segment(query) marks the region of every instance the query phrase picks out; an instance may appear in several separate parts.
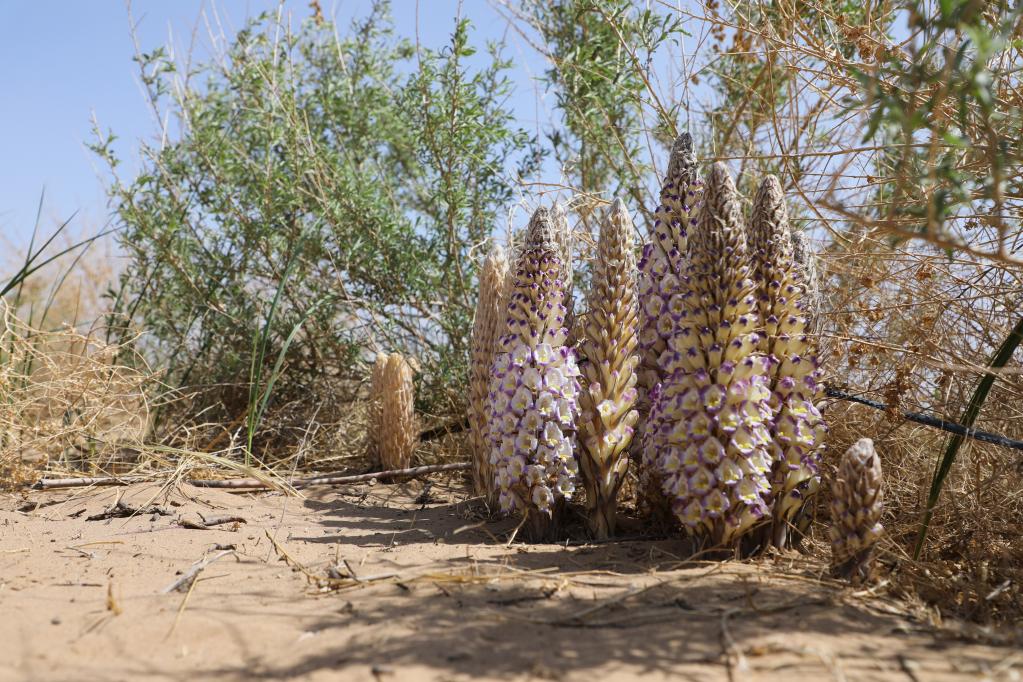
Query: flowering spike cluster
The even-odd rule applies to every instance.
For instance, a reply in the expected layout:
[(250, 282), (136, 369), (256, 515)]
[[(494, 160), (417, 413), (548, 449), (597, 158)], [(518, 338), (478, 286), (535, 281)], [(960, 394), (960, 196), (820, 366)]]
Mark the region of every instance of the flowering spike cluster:
[(861, 439), (847, 450), (841, 460), (837, 475), (832, 484), (832, 496), (831, 507), (832, 525), (829, 531), (832, 547), (832, 565), (835, 574), (844, 578), (867, 577), (873, 547), (883, 531), (880, 521), (883, 509), (882, 472), (880, 460), (870, 439)]
[[(703, 188), (698, 176), (692, 138), (688, 133), (683, 133), (675, 140), (660, 195), (660, 203), (654, 212), (654, 223), (650, 239), (644, 246), (638, 266), (637, 290), (639, 303), (639, 334), (640, 366), (637, 385), (640, 418), (636, 428), (641, 434), (645, 429), (645, 422), (652, 403), (650, 393), (665, 377), (658, 361), (677, 331), (681, 315), (681, 270), (687, 248), (687, 235), (696, 224)], [(639, 500), (641, 509), (650, 516), (664, 505), (658, 473), (645, 465), (640, 470)]]
[(606, 539), (614, 532), (617, 494), (623, 482), (628, 464), (628, 451), (638, 414), (634, 407), (637, 397), (636, 384), (638, 308), (635, 293), (634, 226), (621, 201), (616, 198), (601, 226), (592, 286), (580, 352), (586, 358), (580, 398), (580, 443), (579, 458), (591, 530), (598, 539)]
[(645, 465), (659, 471), (663, 493), (670, 499), (673, 511), (690, 534), (714, 546), (734, 546), (747, 531), (769, 517), (772, 487), (770, 478), (773, 466), (770, 431), (771, 393), (768, 381), (770, 360), (758, 350), (763, 339), (758, 331), (756, 287), (748, 254), (739, 198), (726, 166), (715, 163), (708, 180), (699, 222), (689, 234), (689, 251), (670, 312), (676, 328), (659, 360), (659, 368), (667, 378), (651, 392), (651, 410), (642, 443)]
[(770, 358), (771, 418), (772, 455), (773, 543), (780, 547), (786, 544), (787, 530), (806, 501), (819, 487), (821, 449), (825, 433), (825, 425), (815, 404), (822, 396), (818, 358), (807, 329), (806, 298), (800, 267), (795, 261), (783, 191), (778, 179), (769, 175), (760, 185), (755, 199), (750, 223), (749, 240), (754, 280), (757, 286), (757, 301), (763, 334), (759, 350)]
[(381, 464), (384, 470), (408, 468), (412, 454), (418, 443), (418, 429), (415, 422), (414, 401), (413, 369), (401, 354), (393, 353), (388, 356), (382, 371), (381, 383), (380, 408), (379, 448)]
[(551, 213), (540, 207), (531, 219), (527, 239), (517, 262), (514, 286), (509, 297), (506, 333), (500, 340), (493, 364), (487, 411), (489, 430), (490, 463), (495, 467), (500, 507), (505, 512), (518, 511), (526, 513), (538, 524), (534, 532), (543, 534), (543, 524), (551, 521), (555, 508), (574, 493), (578, 470), (575, 454), (575, 428), (579, 387), (579, 372), (573, 350), (566, 345), (563, 263)]
[(469, 420), (470, 421), (474, 484), (477, 494), (484, 496), (488, 503), (496, 502), (494, 479), (494, 470), (489, 461), (488, 433), (489, 429), (486, 412), (493, 360), (498, 341), (504, 332), (509, 262), (504, 250), (499, 246), (495, 246), (486, 257), (479, 276), (479, 293), (471, 337)]

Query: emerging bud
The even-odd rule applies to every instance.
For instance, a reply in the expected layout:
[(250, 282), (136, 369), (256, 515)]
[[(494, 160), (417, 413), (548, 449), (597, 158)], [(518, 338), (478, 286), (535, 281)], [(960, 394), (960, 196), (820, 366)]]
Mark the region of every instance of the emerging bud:
[(832, 545), (832, 568), (836, 576), (857, 581), (868, 578), (874, 545), (883, 531), (880, 521), (883, 510), (882, 472), (880, 459), (875, 450), (872, 440), (864, 438), (860, 440), (846, 451), (841, 460), (837, 474), (832, 484), (831, 518), (832, 524), (829, 533)]
[(810, 241), (805, 232), (793, 229), (791, 235), (793, 260), (799, 269), (804, 288), (805, 304), (805, 312), (808, 319), (808, 331), (816, 338), (821, 358), (827, 353), (821, 336), (823, 299), (821, 292), (817, 262), (817, 256)]
[(574, 307), (574, 237), (568, 221), (568, 216), (563, 205), (558, 201), (551, 208), (550, 215), (563, 269), (561, 280), (563, 285), (563, 302), (566, 308), (565, 321), (565, 326), (569, 333), (568, 346), (575, 346), (575, 331), (576, 317)]
[(636, 401), (637, 330), (638, 312), (635, 291), (634, 226), (621, 201), (616, 198), (601, 226), (596, 259), (580, 354), (586, 359), (580, 403), (580, 444), (579, 457), (591, 530), (598, 539), (605, 539), (614, 532), (618, 491), (623, 483), (628, 463), (628, 452), (638, 414), (633, 407)]

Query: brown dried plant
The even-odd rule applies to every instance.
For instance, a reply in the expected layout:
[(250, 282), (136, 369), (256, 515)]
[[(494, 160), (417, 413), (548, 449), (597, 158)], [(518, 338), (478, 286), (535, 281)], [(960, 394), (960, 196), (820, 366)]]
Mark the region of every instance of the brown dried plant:
[(488, 504), (496, 505), (497, 497), (494, 466), (490, 461), (490, 449), (488, 445), (489, 424), (486, 413), (486, 405), (490, 388), (492, 365), (499, 338), (504, 334), (510, 268), (507, 256), (501, 246), (495, 246), (485, 259), (479, 278), (479, 292), (471, 339), (469, 413), (473, 468), (473, 481), (476, 494), (484, 496)]
[(386, 470), (407, 468), (410, 464), (412, 455), (419, 441), (419, 436), (414, 407), (413, 371), (408, 361), (399, 353), (391, 353), (387, 358), (380, 375), (378, 399), (379, 403), (379, 419), (376, 433), (381, 467)]

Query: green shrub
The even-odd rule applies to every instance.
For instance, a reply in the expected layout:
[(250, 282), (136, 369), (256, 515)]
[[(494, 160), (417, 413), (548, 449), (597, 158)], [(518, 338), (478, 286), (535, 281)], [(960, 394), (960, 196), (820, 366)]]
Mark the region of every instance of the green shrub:
[[(142, 145), (142, 170), (129, 181), (115, 177), (110, 190), (127, 264), (115, 296), (116, 310), (146, 330), (145, 351), (156, 364), (167, 366), (172, 385), (208, 388), (197, 407), (219, 406), (222, 416), (235, 417), (247, 410), (253, 339), (259, 336), (288, 264), (293, 262), (270, 328), (266, 362), (273, 362), (290, 331), (320, 302), (289, 347), (277, 399), (308, 394), (316, 382), (354, 379), (365, 373), (361, 365), (367, 348), (400, 349), (420, 360), (423, 409), (442, 410), (465, 371), (477, 273), (472, 251), (486, 239), (511, 199), (519, 178), (533, 173), (543, 159), (535, 140), (513, 125), (507, 106), (509, 87), (500, 45), (489, 45), (486, 59), (472, 58), (469, 22), (460, 21), (444, 49), (418, 48), (393, 34), (386, 3), (380, 3), (339, 38), (334, 27), (316, 17), (294, 32), (267, 13), (253, 20), (211, 61), (186, 69), (159, 50), (138, 57), (138, 66), (159, 120), (171, 120), (161, 145)], [(100, 136), (93, 148), (116, 171), (118, 160), (111, 150), (112, 135)]]

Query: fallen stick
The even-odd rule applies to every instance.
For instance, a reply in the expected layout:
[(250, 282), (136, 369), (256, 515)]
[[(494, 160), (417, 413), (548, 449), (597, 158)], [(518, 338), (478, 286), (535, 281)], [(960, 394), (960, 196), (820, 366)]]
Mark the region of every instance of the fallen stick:
[(143, 482), (151, 479), (143, 477), (78, 477), (80, 478), (41, 479), (31, 486), (34, 489), (67, 488), (72, 487), (103, 486), (114, 486), (127, 485), (138, 482)]
[[(427, 474), (470, 469), (471, 464), (466, 462), (435, 465), (428, 465), (403, 469), (390, 470), (353, 475), (339, 476), (323, 476), (298, 479), (291, 481), (290, 485), (297, 489), (320, 485), (339, 485), (369, 481), (375, 479), (411, 477)], [(189, 484), (199, 487), (218, 488), (239, 488), (262, 489), (271, 488), (267, 484), (257, 479), (239, 479), (217, 480), (188, 480)]]
[(211, 557), (195, 563), (195, 564), (179, 578), (162, 590), (162, 593), (166, 594), (174, 591), (178, 591), (187, 586), (191, 587), (196, 577), (208, 566), (223, 557), (234, 553), (234, 550), (224, 550)]
[[(368, 481), (376, 479), (413, 477), (427, 474), (471, 469), (471, 463), (463, 462), (435, 465), (431, 465), (345, 476), (322, 476), (297, 479), (290, 482), (291, 486), (297, 489), (320, 485), (341, 485)], [(47, 489), (76, 487), (128, 485), (132, 483), (153, 480), (152, 478), (140, 477), (123, 478), (119, 477), (81, 477), (83, 478), (41, 479), (32, 485), (33, 489)], [(185, 479), (186, 483), (198, 487), (228, 489), (272, 489), (272, 485), (254, 478), (220, 480), (214, 479)]]

